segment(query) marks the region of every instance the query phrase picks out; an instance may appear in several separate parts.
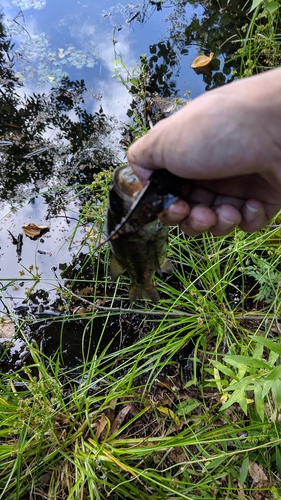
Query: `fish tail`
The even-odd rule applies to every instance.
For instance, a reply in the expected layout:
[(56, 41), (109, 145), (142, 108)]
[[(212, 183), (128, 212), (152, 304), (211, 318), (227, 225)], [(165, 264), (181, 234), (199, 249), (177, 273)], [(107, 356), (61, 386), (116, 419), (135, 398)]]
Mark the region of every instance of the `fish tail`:
[(134, 302), (140, 299), (144, 299), (151, 300), (155, 303), (159, 301), (160, 297), (158, 292), (153, 284), (152, 284), (148, 287), (143, 287), (139, 285), (131, 285), (130, 289), (129, 290), (129, 298), (131, 302)]

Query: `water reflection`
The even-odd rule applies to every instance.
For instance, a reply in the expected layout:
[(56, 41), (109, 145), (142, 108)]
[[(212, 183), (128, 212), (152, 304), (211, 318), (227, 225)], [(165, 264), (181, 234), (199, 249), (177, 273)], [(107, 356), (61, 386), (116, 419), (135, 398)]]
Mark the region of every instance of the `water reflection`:
[[(124, 119), (130, 106), (130, 97), (126, 88), (112, 79), (113, 58), (121, 57), (128, 70), (140, 60), (135, 54), (144, 50), (147, 54), (146, 61), (147, 75), (146, 90), (147, 96), (155, 95), (162, 97), (176, 96), (183, 98), (186, 91), (190, 91), (192, 98), (204, 91), (232, 80), (233, 63), (224, 63), (226, 58), (230, 59), (236, 46), (225, 41), (231, 38), (238, 22), (245, 22), (238, 0), (229, 7), (225, 1), (220, 4), (209, 2), (203, 7), (195, 2), (154, 2), (146, 1), (123, 5), (110, 0), (98, 3), (93, 13), (86, 4), (83, 8), (73, 0), (69, 2), (67, 12), (52, 1), (34, 2), (12, 1), (13, 8), (7, 1), (0, 26), (0, 115), (1, 120), (0, 133), (1, 175), (0, 196), (1, 200), (12, 200), (17, 194), (21, 199), (32, 191), (36, 193), (51, 182), (55, 184), (58, 178), (60, 184), (91, 182), (92, 168), (102, 168), (115, 163), (116, 156), (122, 154), (116, 133), (123, 126), (116, 121), (116, 115), (120, 115), (120, 105)], [(208, 73), (199, 76), (190, 67), (191, 61), (198, 53), (216, 52)], [(101, 98), (107, 87), (112, 87), (113, 97)], [(156, 33), (151, 30), (151, 26), (158, 27)], [(82, 164), (88, 168), (82, 170), (78, 168)], [(37, 90), (40, 85), (44, 87), (43, 91)]]
[[(0, 18), (0, 195), (2, 215), (0, 234), (1, 254), (2, 304), (4, 313), (26, 306), (26, 288), (37, 284), (29, 295), (29, 314), (39, 314), (38, 305), (51, 312), (65, 305), (56, 289), (58, 281), (70, 279), (65, 270), (70, 269), (81, 278), (81, 268), (88, 269), (82, 257), (84, 232), (76, 232), (77, 254), (74, 245), (70, 251), (68, 243), (84, 203), (90, 199), (91, 194), (80, 185), (90, 184), (98, 171), (117, 165), (124, 155), (120, 140), (124, 125), (137, 107), (152, 98), (156, 122), (170, 104), (171, 112), (178, 108), (168, 99), (176, 97), (183, 101), (188, 90), (193, 98), (207, 90), (226, 83), (233, 79), (234, 62), (230, 62), (236, 48), (233, 37), (238, 24), (245, 24), (245, 17), (238, 0), (228, 4), (227, 0), (200, 3), (192, 0), (145, 0), (128, 4), (112, 0), (95, 1), (94, 6), (70, 0), (66, 4), (50, 0), (5, 0)], [(145, 63), (145, 96), (140, 100), (137, 87), (129, 93), (127, 88), (112, 78), (114, 71), (114, 59), (123, 58), (125, 78), (140, 62), (140, 54), (146, 53), (140, 64)], [(8, 229), (16, 239), (22, 231), (22, 225), (30, 222), (50, 224), (50, 232), (37, 242), (23, 238), (23, 247), (20, 261)], [(201, 75), (195, 73), (189, 66), (197, 54), (214, 52), (215, 56), (208, 72)], [(92, 258), (88, 275), (82, 278), (92, 280), (94, 275), (94, 262)], [(110, 291), (105, 284), (100, 293), (104, 299)], [(58, 269), (58, 277), (50, 270), (54, 267)], [(77, 278), (71, 278), (71, 287)]]

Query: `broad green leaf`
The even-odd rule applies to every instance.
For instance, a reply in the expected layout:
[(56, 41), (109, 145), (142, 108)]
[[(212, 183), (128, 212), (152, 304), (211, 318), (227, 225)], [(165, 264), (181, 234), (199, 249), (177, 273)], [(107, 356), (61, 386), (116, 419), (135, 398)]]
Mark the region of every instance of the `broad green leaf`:
[(264, 398), (272, 388), (273, 385), (275, 381), (271, 380), (265, 380), (263, 384), (262, 399), (264, 399)]
[(214, 469), (220, 465), (226, 460), (226, 456), (223, 456), (223, 455), (219, 457), (211, 460), (210, 461), (206, 466), (206, 469), (210, 470)]
[(262, 344), (258, 344), (258, 342), (255, 347), (254, 353), (253, 354), (253, 358), (256, 359), (260, 359), (258, 360), (262, 359), (263, 355), (263, 350), (264, 348)]
[(273, 368), (269, 374), (264, 378), (267, 380), (279, 380), (281, 376), (281, 365), (276, 366), (278, 367)]
[(275, 449), (276, 457), (276, 465), (279, 475), (281, 474), (281, 454), (279, 446), (276, 445)]
[(226, 355), (224, 359), (227, 363), (231, 364), (238, 367), (242, 365), (245, 367), (254, 368), (258, 368), (267, 369), (269, 368), (269, 364), (265, 361), (246, 356), (240, 355)]
[(263, 0), (253, 0), (252, 3), (249, 13), (253, 11), (255, 9), (260, 5), (262, 4)]
[(265, 10), (270, 12), (272, 13), (277, 10), (278, 10), (280, 6), (279, 2), (275, 1), (272, 1), (270, 2), (266, 5)]
[(245, 390), (251, 390), (253, 389), (253, 385), (255, 381), (255, 380), (252, 375), (245, 377), (241, 380), (237, 382), (234, 381), (230, 383), (228, 387), (227, 388), (228, 391), (233, 390), (237, 390), (242, 388)]
[(253, 341), (259, 343), (281, 356), (281, 346), (280, 342), (278, 342), (264, 338), (260, 336), (255, 336), (254, 338), (253, 336)]
[(280, 411), (281, 407), (281, 381), (279, 380), (273, 380), (272, 383), (272, 388), (278, 411)]
[(214, 366), (225, 375), (232, 378), (233, 379), (237, 380), (237, 376), (236, 375), (231, 369), (227, 367), (223, 364), (215, 360), (213, 360), (211, 361)]
[(271, 350), (269, 354), (269, 357), (268, 361), (271, 367), (273, 367), (279, 357), (279, 356), (280, 355), (275, 352)]
[(219, 370), (215, 367), (214, 366), (213, 373), (215, 382), (219, 391), (222, 392), (222, 386)]
[(197, 401), (193, 399), (189, 400), (183, 401), (181, 401), (178, 406), (177, 409), (177, 415), (182, 416), (186, 416), (199, 406), (200, 406), (200, 403)]
[(241, 467), (239, 481), (242, 486), (244, 484), (246, 480), (248, 475), (249, 463), (249, 456), (246, 456), (243, 461)]
[(239, 404), (246, 415), (247, 415), (247, 400), (246, 398), (244, 389), (240, 389), (235, 391), (234, 392), (222, 406), (221, 409), (223, 411), (231, 406), (232, 404), (237, 403)]

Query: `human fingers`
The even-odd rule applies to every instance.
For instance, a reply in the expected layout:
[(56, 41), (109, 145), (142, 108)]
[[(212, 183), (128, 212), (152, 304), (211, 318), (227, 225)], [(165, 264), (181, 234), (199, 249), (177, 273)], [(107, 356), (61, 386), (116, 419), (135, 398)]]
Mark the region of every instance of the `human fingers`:
[(217, 217), (215, 211), (212, 209), (203, 205), (198, 205), (192, 208), (191, 208), (189, 204), (183, 200), (179, 200), (172, 204), (169, 208), (158, 215), (159, 219), (165, 224), (170, 225), (177, 225), (177, 223), (186, 235), (193, 236), (199, 235), (208, 230), (216, 223)]
[(204, 232), (208, 231), (216, 224), (217, 220), (217, 216), (214, 210), (209, 207), (202, 205), (197, 205), (191, 209), (189, 216), (182, 220), (179, 225), (182, 230), (186, 235), (191, 236), (196, 236), (201, 234)]
[[(275, 215), (273, 212), (269, 216), (266, 212), (271, 212), (271, 206), (269, 210), (266, 210), (266, 205), (257, 200), (253, 200), (249, 199), (251, 200), (247, 200), (241, 208), (242, 220), (239, 226), (243, 231), (248, 232), (254, 232), (259, 230), (266, 226), (271, 218)], [(276, 207), (276, 214), (278, 209)]]
[[(213, 234), (220, 235), (224, 235), (230, 233), (241, 221), (242, 217), (239, 209), (243, 204), (243, 200), (227, 197), (220, 197), (198, 186), (191, 190), (188, 200), (189, 203), (183, 200), (179, 200), (171, 205), (168, 209), (159, 214), (160, 220), (164, 223), (170, 225), (178, 224), (185, 233), (190, 236), (194, 236), (199, 235), (206, 231), (210, 230)], [(221, 204), (218, 203), (218, 198), (221, 202)]]
[(202, 205), (198, 205), (192, 208), (188, 216), (179, 224), (184, 233), (189, 236), (197, 236), (209, 230), (212, 234), (222, 236), (231, 233), (236, 226), (241, 222), (242, 217), (240, 211), (235, 207), (231, 205), (222, 205), (221, 207), (213, 208)]
[(169, 225), (178, 225), (189, 215), (191, 208), (189, 204), (185, 201), (181, 199), (170, 205), (168, 209), (158, 214), (158, 217), (164, 224)]
[[(165, 211), (158, 216), (162, 222), (169, 225), (174, 225), (178, 224), (184, 233), (189, 236), (196, 236), (208, 231), (217, 236), (223, 236), (231, 233), (238, 225), (244, 232), (253, 232), (262, 229), (274, 214), (273, 212), (269, 218), (265, 205), (257, 200), (247, 200), (243, 205), (241, 200), (232, 199), (228, 197), (227, 200), (232, 200), (233, 204), (223, 204), (219, 206), (211, 207), (207, 207), (203, 205), (197, 205), (191, 208), (189, 204), (182, 200), (180, 200), (173, 204)], [(278, 207), (274, 210), (277, 214)], [(234, 206), (235, 202), (237, 206)]]
[(231, 233), (235, 228), (235, 227), (239, 226), (242, 220), (242, 215), (239, 209), (233, 205), (227, 204), (223, 204), (215, 209), (215, 210), (217, 216), (217, 220), (215, 224), (209, 229), (214, 235), (219, 236), (223, 236)]

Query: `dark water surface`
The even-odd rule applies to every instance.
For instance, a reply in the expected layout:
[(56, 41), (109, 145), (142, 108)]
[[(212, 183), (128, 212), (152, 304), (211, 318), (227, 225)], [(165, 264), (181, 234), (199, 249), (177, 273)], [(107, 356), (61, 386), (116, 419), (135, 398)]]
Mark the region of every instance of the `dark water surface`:
[[(82, 206), (91, 194), (83, 186), (92, 182), (96, 172), (111, 165), (115, 166), (125, 153), (119, 143), (124, 124), (129, 123), (128, 112), (132, 98), (125, 86), (112, 76), (119, 70), (126, 78), (126, 73), (116, 61), (122, 59), (130, 71), (139, 64), (141, 54), (147, 54), (150, 93), (165, 99), (175, 96), (184, 99), (188, 91), (192, 99), (208, 90), (233, 80), (232, 72), (235, 68), (230, 60), (236, 47), (232, 35), (245, 18), (238, 1), (229, 9), (227, 3), (162, 1), (121, 2), (110, 0), (79, 1), (73, 0), (4, 0), (0, 9), (1, 18), (0, 31), (0, 176), (0, 195), (1, 215), (0, 236), (1, 316), (11, 316), (17, 325), (23, 314), (32, 319), (28, 337), (40, 342), (48, 354), (58, 346), (58, 331), (65, 331), (65, 352), (73, 351), (73, 360), (82, 361), (81, 335), (90, 335), (93, 326), (86, 326), (87, 320), (71, 318), (71, 337), (67, 321), (60, 318), (63, 301), (58, 290), (58, 279), (65, 285), (84, 264), (84, 258), (89, 250), (88, 244), (83, 246), (86, 230), (82, 225), (72, 238)], [(20, 251), (15, 243), (22, 231), (22, 226), (31, 223), (49, 225), (50, 231), (34, 242), (24, 235)], [(209, 74), (196, 74), (189, 66), (198, 54), (208, 54), (212, 51), (216, 53)], [(15, 343), (8, 354), (16, 358), (23, 345)], [(106, 326), (102, 316), (93, 327), (97, 334)], [(85, 265), (88, 274), (79, 278), (91, 280), (95, 271)], [(28, 299), (26, 292), (32, 288)], [(100, 295), (107, 295), (104, 288)]]

